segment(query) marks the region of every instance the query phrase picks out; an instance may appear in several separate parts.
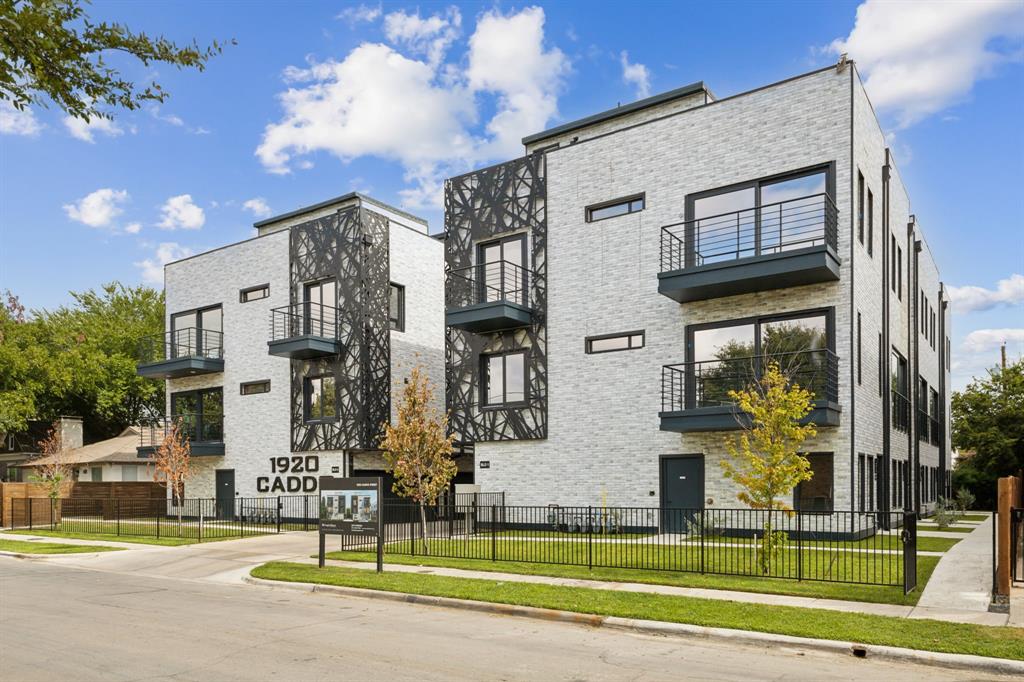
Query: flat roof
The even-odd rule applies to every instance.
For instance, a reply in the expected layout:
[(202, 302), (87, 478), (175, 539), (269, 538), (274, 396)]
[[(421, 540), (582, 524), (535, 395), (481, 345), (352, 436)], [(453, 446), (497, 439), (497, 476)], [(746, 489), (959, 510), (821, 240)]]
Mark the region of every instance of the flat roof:
[(535, 142), (598, 123), (633, 113), (702, 91), (710, 93), (705, 86), (703, 80), (669, 91), (595, 114), (522, 138), (523, 145), (529, 145)]
[(298, 216), (353, 199), (359, 199), (393, 212), (415, 222), (428, 226), (427, 220), (412, 214), (362, 193), (353, 191), (318, 203), (297, 209), (252, 223), (254, 227), (258, 228), (276, 223), (286, 219)]

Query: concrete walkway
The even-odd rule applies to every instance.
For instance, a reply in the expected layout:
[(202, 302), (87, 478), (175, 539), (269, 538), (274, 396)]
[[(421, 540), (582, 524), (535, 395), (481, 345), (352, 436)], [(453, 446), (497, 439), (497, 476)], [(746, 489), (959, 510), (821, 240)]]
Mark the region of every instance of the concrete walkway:
[(992, 625), (1005, 625), (1010, 618), (1005, 614), (989, 613), (988, 608), (992, 583), (992, 518), (990, 517), (969, 534), (960, 534), (963, 539), (947, 551), (936, 567), (910, 617), (971, 622)]

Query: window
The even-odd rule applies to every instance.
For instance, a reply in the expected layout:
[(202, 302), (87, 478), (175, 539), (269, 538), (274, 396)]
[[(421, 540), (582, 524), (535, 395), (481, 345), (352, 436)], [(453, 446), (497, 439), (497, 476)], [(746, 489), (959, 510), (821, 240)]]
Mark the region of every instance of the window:
[(245, 303), (266, 298), (269, 297), (269, 283), (240, 290), (240, 302)]
[(480, 302), (489, 302), (507, 300), (526, 306), (528, 302), (528, 281), (525, 267), (527, 262), (526, 247), (526, 235), (520, 234), (478, 245), (477, 264), (479, 270), (477, 274)]
[(309, 422), (324, 421), (334, 421), (337, 417), (337, 401), (335, 383), (335, 379), (331, 374), (305, 378), (304, 390), (305, 396), (305, 421)]
[(893, 292), (896, 292), (897, 269), (896, 251), (897, 253), (896, 240), (895, 235), (891, 235), (890, 257), (891, 267), (890, 285)]
[(267, 380), (263, 380), (240, 383), (240, 395), (253, 395), (267, 393), (270, 391), (270, 379)]
[(866, 477), (867, 470), (866, 463), (866, 457), (862, 452), (858, 457), (858, 504), (860, 510), (866, 511), (866, 490), (867, 492)]
[(898, 267), (897, 274), (897, 291), (898, 299), (902, 301), (902, 284), (903, 282), (902, 277), (903, 271), (902, 248), (898, 246), (897, 251), (897, 263)]
[(122, 481), (138, 481), (138, 466), (129, 464), (124, 464), (121, 466), (122, 476)]
[(862, 325), (861, 314), (858, 310), (857, 317), (857, 377), (858, 385), (862, 385)]
[(193, 442), (223, 441), (223, 388), (215, 388), (175, 393), (171, 394), (171, 417), (179, 421), (182, 429)]
[(867, 212), (868, 232), (867, 237), (868, 241), (867, 246), (869, 256), (873, 256), (874, 208), (874, 201), (873, 194), (869, 188), (867, 195)]
[(589, 354), (638, 349), (643, 348), (645, 341), (645, 331), (639, 331), (587, 337), (585, 341), (585, 352)]
[(175, 313), (171, 318), (171, 337), (168, 352), (169, 357), (195, 357), (222, 358), (222, 307), (218, 305), (211, 307)]
[(91, 467), (91, 482), (103, 482), (103, 472), (102, 467), (96, 466)]
[(929, 397), (930, 431), (931, 436), (930, 440), (932, 444), (939, 445), (941, 440), (940, 425), (940, 398), (938, 392), (931, 387)]
[(878, 338), (877, 356), (878, 358), (878, 394), (881, 398), (883, 394), (883, 387), (885, 382), (884, 377), (884, 365), (883, 342), (883, 338), (881, 333), (879, 333)]
[(590, 206), (585, 209), (587, 222), (593, 222), (604, 219), (637, 212), (642, 211), (645, 207), (645, 194), (640, 194), (629, 197), (614, 200)]
[(890, 366), (892, 424), (894, 429), (905, 432), (909, 429), (909, 410), (907, 364), (906, 359), (894, 348), (891, 353), (891, 368)]
[(833, 512), (833, 453), (813, 453), (805, 455), (809, 462), (813, 477), (809, 480), (801, 482), (796, 488), (794, 496), (794, 506), (797, 510), (805, 512)]
[(389, 319), (390, 329), (401, 332), (405, 332), (405, 287), (398, 284), (390, 283), (389, 308)]
[(928, 410), (928, 393), (929, 389), (927, 381), (923, 378), (919, 377), (917, 400), (918, 420), (918, 440), (929, 442), (929, 436), (930, 422)]
[(936, 325), (936, 314), (933, 309), (931, 312), (931, 323), (930, 338), (931, 343), (933, 350), (935, 347)]
[(508, 353), (481, 356), (482, 368), (482, 402), (484, 406), (501, 406), (526, 403), (526, 351), (517, 351)]
[(864, 231), (865, 223), (865, 188), (864, 177), (862, 173), (858, 171), (857, 194), (857, 232), (860, 243), (864, 244), (865, 235)]

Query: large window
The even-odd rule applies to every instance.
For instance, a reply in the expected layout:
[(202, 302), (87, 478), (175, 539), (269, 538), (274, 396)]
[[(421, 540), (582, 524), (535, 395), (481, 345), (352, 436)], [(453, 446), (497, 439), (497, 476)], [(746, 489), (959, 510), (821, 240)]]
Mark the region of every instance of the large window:
[(335, 379), (331, 374), (305, 378), (304, 390), (305, 398), (305, 418), (306, 422), (329, 421), (337, 420), (337, 399), (335, 383)]
[(827, 166), (782, 176), (768, 178), (692, 195), (687, 197), (688, 250), (692, 255), (687, 265), (695, 266), (823, 244), (826, 214), (830, 210), (826, 195), (830, 194), (830, 172)]
[(215, 388), (175, 393), (171, 395), (171, 418), (180, 422), (182, 429), (188, 436), (191, 441), (223, 441), (223, 388)]
[(336, 333), (337, 317), (337, 287), (334, 279), (326, 279), (321, 281), (306, 283), (303, 288), (304, 298), (303, 327), (303, 334), (327, 337), (334, 337)]
[(488, 302), (506, 300), (526, 305), (528, 286), (527, 275), (525, 270), (526, 258), (526, 236), (522, 234), (478, 245), (478, 271), (477, 281), (480, 288), (479, 296), (480, 302)]
[(815, 311), (781, 316), (769, 316), (692, 329), (690, 337), (692, 368), (692, 389), (688, 392), (693, 398), (687, 409), (730, 404), (729, 391), (743, 389), (770, 360), (775, 362), (798, 383), (812, 390), (819, 399), (827, 399), (830, 338), (830, 312)]
[(484, 406), (507, 406), (526, 402), (527, 366), (525, 350), (507, 353), (482, 356), (482, 402)]
[(794, 493), (794, 508), (799, 511), (810, 512), (833, 512), (834, 462), (833, 453), (813, 453), (806, 456), (810, 464), (812, 479), (799, 483)]
[(181, 357), (196, 356), (212, 358), (222, 357), (222, 307), (219, 305), (206, 308), (175, 313), (171, 318), (171, 336), (168, 357)]
[(641, 194), (597, 204), (592, 206), (588, 206), (585, 210), (587, 222), (592, 222), (600, 220), (638, 212), (645, 208), (645, 194)]
[(405, 287), (391, 282), (389, 294), (389, 322), (391, 330), (405, 332)]
[(896, 430), (907, 432), (909, 425), (909, 410), (907, 360), (894, 348), (891, 353), (890, 375), (892, 418), (892, 425)]

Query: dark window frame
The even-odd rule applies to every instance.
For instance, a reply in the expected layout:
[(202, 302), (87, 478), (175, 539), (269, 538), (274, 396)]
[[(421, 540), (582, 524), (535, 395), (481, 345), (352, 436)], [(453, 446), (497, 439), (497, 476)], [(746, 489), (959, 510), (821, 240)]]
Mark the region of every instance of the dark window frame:
[[(406, 322), (406, 294), (404, 285), (393, 282), (389, 282), (389, 294), (388, 317), (390, 330), (400, 332), (405, 332)], [(393, 311), (390, 310), (391, 292), (394, 288), (398, 290), (398, 306), (399, 308), (397, 318), (392, 315)]]
[[(245, 382), (241, 382), (239, 385), (239, 391), (241, 396), (257, 395), (269, 393), (271, 389), (271, 379), (265, 379), (263, 380), (257, 380)], [(265, 390), (246, 392), (246, 388), (257, 386), (266, 386)]]
[[(340, 420), (340, 415), (338, 409), (338, 385), (335, 375), (329, 372), (308, 376), (303, 378), (303, 421), (308, 424), (325, 423), (333, 423)], [(333, 416), (325, 417), (313, 417), (312, 412), (313, 382), (316, 380), (321, 380), (320, 388), (321, 396), (323, 393), (323, 384), (322, 379), (327, 378), (332, 379), (334, 394), (334, 408), (335, 412)]]
[(793, 509), (803, 514), (834, 514), (836, 504), (835, 495), (835, 483), (836, 469), (835, 452), (816, 451), (812, 452), (800, 453), (810, 462), (812, 458), (822, 458), (827, 457), (831, 458), (831, 475), (830, 487), (828, 496), (829, 508), (824, 510), (806, 509), (802, 509), (800, 505), (800, 497), (801, 489), (806, 482), (801, 482), (794, 487), (792, 499), (793, 503)]
[(867, 189), (867, 221), (868, 225), (867, 242), (867, 249), (869, 257), (873, 257), (874, 222), (874, 195), (870, 188)]
[[(224, 395), (223, 386), (210, 387), (177, 391), (170, 394), (170, 416), (172, 420), (183, 413), (179, 412), (177, 408), (178, 400), (185, 396), (195, 396), (196, 411), (192, 413), (184, 413), (185, 415), (192, 414), (196, 419), (196, 423), (191, 426), (197, 434), (205, 431), (206, 414), (203, 407), (204, 403), (203, 397), (208, 394), (219, 394), (221, 398), (220, 419), (221, 440), (223, 439), (224, 419)], [(191, 439), (196, 442), (205, 442), (197, 437)]]
[(857, 188), (857, 229), (858, 239), (861, 244), (864, 244), (865, 238), (865, 180), (862, 172), (858, 169)]
[[(263, 284), (244, 288), (239, 291), (239, 303), (248, 303), (269, 298), (270, 294), (270, 283), (265, 283)], [(262, 295), (257, 297), (250, 298), (249, 295), (255, 292), (259, 292), (261, 291), (266, 292)]]
[(694, 332), (711, 329), (750, 324), (755, 325), (755, 356), (762, 354), (760, 324), (796, 319), (824, 314), (826, 323), (827, 350), (835, 355), (836, 345), (835, 306), (828, 306), (776, 314), (758, 315), (713, 322), (686, 325), (685, 333), (686, 345), (686, 363), (694, 363)]
[[(517, 348), (489, 353), (481, 353), (479, 357), (479, 402), (481, 410), (489, 410), (515, 408), (528, 406), (530, 401), (530, 385), (529, 381), (530, 367), (530, 348)], [(523, 399), (519, 401), (505, 401), (498, 403), (489, 403), (487, 399), (489, 386), (487, 366), (489, 358), (498, 357), (504, 357), (517, 354), (523, 354)], [(507, 396), (507, 377), (506, 364), (503, 360), (502, 366), (503, 370), (503, 395)]]
[[(646, 210), (646, 191), (622, 197), (589, 205), (585, 207), (585, 222), (589, 223), (598, 222), (636, 213)], [(597, 218), (593, 217), (594, 212), (609, 208), (617, 205), (626, 205), (626, 211), (622, 213)], [(634, 209), (633, 204), (640, 201), (641, 207)]]
[[(646, 344), (646, 335), (645, 330), (637, 330), (632, 331), (589, 336), (585, 338), (584, 351), (587, 354), (599, 354), (643, 349)], [(627, 347), (604, 350), (592, 350), (592, 342), (616, 338), (626, 338), (628, 343)], [(632, 337), (640, 336), (640, 344), (636, 346), (632, 345)]]
[(862, 358), (862, 318), (861, 313), (859, 310), (857, 313), (857, 381), (858, 385), (862, 385), (862, 369), (863, 365)]

